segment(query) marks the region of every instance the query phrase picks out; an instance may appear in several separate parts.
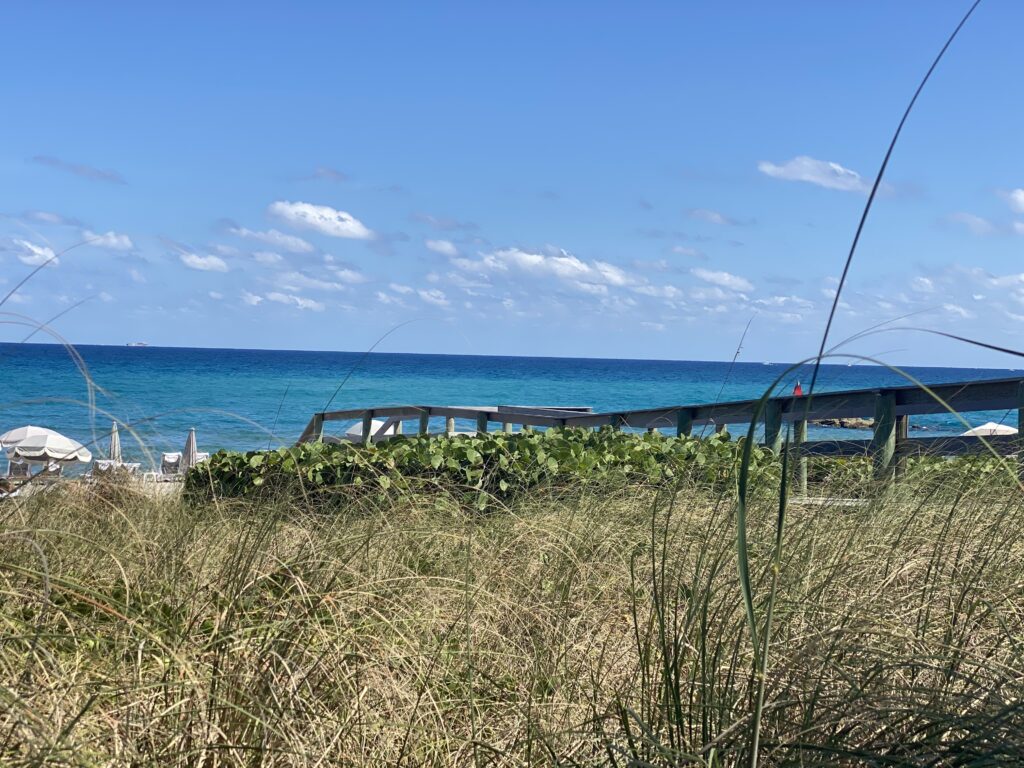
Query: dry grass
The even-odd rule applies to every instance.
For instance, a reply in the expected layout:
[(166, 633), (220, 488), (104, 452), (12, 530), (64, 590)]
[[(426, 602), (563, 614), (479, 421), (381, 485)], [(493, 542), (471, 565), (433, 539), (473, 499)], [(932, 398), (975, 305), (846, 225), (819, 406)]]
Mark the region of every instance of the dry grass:
[[(748, 764), (755, 662), (737, 580), (733, 501), (684, 488), (667, 495), (647, 488), (602, 488), (536, 492), (507, 510), (481, 515), (466, 512), (442, 492), (389, 501), (349, 501), (329, 516), (283, 505), (214, 505), (193, 510), (172, 499), (93, 496), (82, 490), (41, 496), (0, 510), (0, 756), (10, 765), (597, 765)], [(857, 506), (793, 505), (783, 553), (761, 739), (764, 764), (966, 765), (1019, 764), (1024, 758), (1024, 512), (1019, 495), (977, 487), (916, 489), (913, 483)], [(751, 553), (758, 601), (767, 593), (776, 501), (769, 489), (751, 507)]]

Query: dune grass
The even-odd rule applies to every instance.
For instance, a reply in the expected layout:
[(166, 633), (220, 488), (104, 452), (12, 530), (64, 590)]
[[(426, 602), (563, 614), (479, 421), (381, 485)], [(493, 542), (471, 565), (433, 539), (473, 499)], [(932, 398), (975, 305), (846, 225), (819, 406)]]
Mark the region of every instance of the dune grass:
[[(532, 490), (503, 509), (474, 513), (442, 489), (390, 498), (344, 495), (332, 509), (254, 500), (200, 504), (74, 486), (0, 508), (0, 762), (6, 765), (356, 766), (513, 765), (748, 765), (758, 676), (736, 568), (735, 496), (699, 490), (683, 480), (673, 489), (607, 483)], [(912, 476), (893, 490), (821, 486), (813, 493), (833, 503), (791, 502), (779, 568), (760, 732), (761, 765), (1014, 765), (1024, 759), (1024, 501), (1013, 489), (953, 472), (941, 482)], [(777, 488), (753, 492), (748, 510), (751, 575), (759, 621), (773, 570)]]

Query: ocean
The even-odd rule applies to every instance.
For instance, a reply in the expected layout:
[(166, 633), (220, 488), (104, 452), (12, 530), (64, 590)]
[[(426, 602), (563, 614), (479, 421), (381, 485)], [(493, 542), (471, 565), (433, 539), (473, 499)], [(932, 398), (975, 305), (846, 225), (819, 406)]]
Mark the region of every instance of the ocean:
[[(142, 347), (80, 346), (75, 349), (95, 386), (94, 408), (90, 406), (87, 379), (69, 351), (57, 344), (0, 344), (0, 380), (4, 382), (0, 399), (0, 432), (29, 423), (54, 428), (92, 447), (95, 455), (103, 455), (112, 418), (131, 424), (132, 430), (120, 429), (125, 456), (141, 459), (145, 453), (181, 449), (190, 426), (196, 428), (200, 450), (250, 449), (294, 443), (312, 414), (330, 403), (332, 409), (409, 404), (450, 405), (525, 405), (590, 406), (599, 411), (689, 404), (758, 397), (786, 368), (785, 364), (519, 357)], [(817, 391), (900, 385), (909, 383), (891, 370), (872, 365), (823, 365)], [(1006, 369), (914, 368), (906, 370), (927, 384), (1015, 376)], [(956, 434), (964, 430), (951, 416), (913, 418), (912, 425), (926, 426), (930, 434)], [(1016, 426), (1016, 413), (971, 414), (970, 422), (1001, 421)], [(806, 389), (811, 371), (805, 369), (786, 377), (783, 391), (789, 392), (798, 378)], [(864, 437), (864, 433), (821, 429), (819, 435)]]

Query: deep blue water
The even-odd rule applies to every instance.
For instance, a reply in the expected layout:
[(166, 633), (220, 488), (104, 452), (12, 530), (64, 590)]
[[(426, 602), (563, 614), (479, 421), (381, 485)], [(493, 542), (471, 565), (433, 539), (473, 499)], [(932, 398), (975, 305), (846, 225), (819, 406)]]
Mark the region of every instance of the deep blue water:
[[(642, 408), (758, 397), (785, 368), (783, 364), (738, 363), (731, 369), (727, 362), (617, 360), (404, 354), (200, 349), (144, 347), (82, 346), (76, 348), (98, 389), (94, 412), (89, 409), (86, 379), (62, 346), (37, 344), (0, 344), (0, 431), (29, 423), (54, 428), (87, 444), (96, 441), (96, 455), (104, 452), (111, 416), (133, 424), (149, 451), (180, 450), (189, 427), (196, 426), (201, 450), (249, 449), (293, 442), (314, 412), (323, 409), (347, 375), (351, 376), (334, 398), (331, 409), (406, 404), (453, 405), (588, 405), (598, 410)], [(822, 369), (818, 391), (907, 384), (889, 369), (862, 365), (825, 365)], [(929, 384), (1017, 375), (1005, 369), (910, 368), (909, 372)], [(947, 416), (916, 419), (937, 434), (962, 432), (963, 428)], [(971, 414), (972, 423), (994, 420), (1016, 425), (1015, 413)], [(124, 453), (141, 458), (138, 443), (122, 428)], [(786, 392), (798, 376), (807, 387), (809, 372), (787, 377)]]

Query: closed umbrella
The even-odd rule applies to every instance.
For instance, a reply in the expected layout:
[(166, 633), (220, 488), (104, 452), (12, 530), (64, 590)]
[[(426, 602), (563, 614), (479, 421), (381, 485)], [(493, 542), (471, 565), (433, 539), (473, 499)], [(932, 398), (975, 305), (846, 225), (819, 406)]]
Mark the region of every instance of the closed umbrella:
[(184, 474), (197, 463), (197, 448), (195, 428), (191, 428), (181, 455), (179, 467), (179, 472)]
[(122, 463), (122, 458), (121, 443), (117, 423), (113, 422), (110, 436), (108, 456), (111, 461), (118, 463)]
[(36, 434), (25, 437), (7, 448), (6, 453), (8, 459), (37, 463), (59, 462), (64, 463), (92, 461), (92, 453), (77, 441), (48, 429), (45, 434)]
[(963, 433), (962, 436), (982, 436), (1007, 435), (1017, 434), (1018, 430), (1010, 426), (993, 422), (988, 422), (980, 426), (975, 427)]

